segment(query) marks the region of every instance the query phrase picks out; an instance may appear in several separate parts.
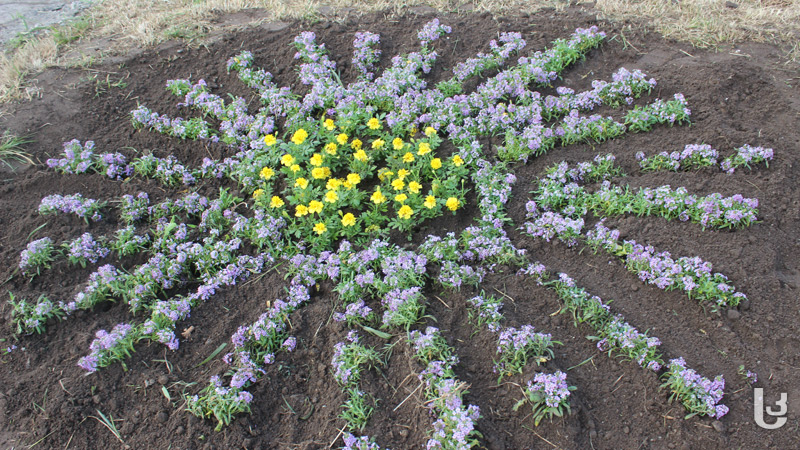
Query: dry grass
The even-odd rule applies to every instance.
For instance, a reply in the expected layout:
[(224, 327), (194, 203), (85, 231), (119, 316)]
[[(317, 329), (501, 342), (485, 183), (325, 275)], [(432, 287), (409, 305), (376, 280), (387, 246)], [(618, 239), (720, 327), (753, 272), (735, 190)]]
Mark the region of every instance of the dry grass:
[[(77, 35), (80, 39), (105, 38), (111, 45), (106, 52), (124, 52), (131, 48), (152, 46), (170, 38), (176, 38), (200, 42), (212, 32), (223, 32), (236, 27), (221, 28), (211, 22), (219, 14), (261, 7), (267, 14), (255, 23), (284, 19), (317, 18), (322, 17), (321, 11), (340, 10), (349, 8), (364, 11), (388, 11), (398, 13), (422, 3), (412, 0), (327, 0), (324, 5), (314, 0), (102, 0), (85, 12)], [(800, 56), (800, 0), (731, 0), (698, 0), (597, 0), (596, 7), (602, 17), (609, 20), (632, 19), (645, 22), (665, 36), (691, 42), (697, 46), (708, 47), (745, 40), (772, 41), (786, 44), (791, 50), (786, 57), (796, 61)], [(29, 97), (36, 91), (25, 84), (25, 76), (49, 65), (74, 65), (76, 56), (86, 61), (87, 55), (77, 51), (69, 51), (76, 43), (57, 44), (52, 32), (28, 42), (6, 55), (0, 55), (0, 102)], [(460, 0), (429, 0), (425, 5), (445, 12), (486, 11), (499, 14), (523, 11), (533, 12), (544, 7), (562, 8), (568, 4), (562, 0), (532, 0), (526, 1), (476, 0), (467, 8)], [(67, 25), (59, 28), (61, 34), (71, 35)], [(737, 8), (729, 7), (735, 1)]]
[(658, 32), (666, 37), (690, 42), (699, 47), (715, 47), (724, 43), (733, 43), (749, 40), (764, 42), (770, 41), (790, 45), (796, 44), (800, 39), (800, 0), (636, 0), (597, 0), (596, 6), (603, 17), (611, 20), (630, 19), (644, 19)]

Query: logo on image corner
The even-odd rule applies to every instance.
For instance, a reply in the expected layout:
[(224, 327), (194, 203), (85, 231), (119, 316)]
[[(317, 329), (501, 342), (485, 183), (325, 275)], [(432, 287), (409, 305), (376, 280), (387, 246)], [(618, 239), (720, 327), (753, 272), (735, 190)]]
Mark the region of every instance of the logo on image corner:
[(780, 399), (775, 403), (776, 409), (771, 406), (766, 406), (766, 412), (768, 416), (776, 417), (775, 423), (769, 423), (765, 422), (764, 417), (765, 408), (764, 407), (764, 399), (763, 388), (754, 388), (754, 420), (759, 427), (770, 430), (781, 428), (787, 421), (786, 415), (788, 411), (788, 399), (787, 393), (781, 393)]

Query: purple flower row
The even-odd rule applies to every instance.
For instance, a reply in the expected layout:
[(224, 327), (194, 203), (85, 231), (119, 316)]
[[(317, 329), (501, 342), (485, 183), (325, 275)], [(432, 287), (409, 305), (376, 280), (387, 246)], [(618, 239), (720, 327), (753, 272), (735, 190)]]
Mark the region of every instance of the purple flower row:
[(746, 299), (746, 295), (735, 290), (726, 276), (720, 273), (712, 273), (712, 264), (697, 257), (681, 257), (674, 260), (668, 251), (658, 252), (651, 246), (644, 246), (632, 240), (619, 241), (619, 231), (606, 228), (601, 221), (591, 230), (586, 233), (586, 242), (596, 249), (601, 247), (609, 253), (622, 257), (627, 268), (638, 275), (641, 280), (665, 290), (678, 289), (685, 291), (688, 296), (710, 304), (713, 310), (726, 307), (734, 307)]
[(636, 156), (642, 169), (646, 171), (667, 170), (676, 171), (694, 169), (716, 165), (719, 156), (718, 152), (709, 145), (705, 144), (687, 144), (683, 151), (663, 152), (646, 158), (643, 152), (638, 152)]

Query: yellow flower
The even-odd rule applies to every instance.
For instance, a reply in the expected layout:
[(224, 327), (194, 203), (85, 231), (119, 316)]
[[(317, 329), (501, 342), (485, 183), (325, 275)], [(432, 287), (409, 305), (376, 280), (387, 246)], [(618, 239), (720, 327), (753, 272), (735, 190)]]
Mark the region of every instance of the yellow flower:
[(355, 173), (351, 173), (347, 175), (347, 182), (353, 185), (357, 185), (361, 182), (361, 178), (359, 174)]
[(406, 194), (402, 193), (397, 195), (394, 197), (394, 200), (402, 203), (406, 201), (408, 197), (407, 196)]
[(307, 206), (301, 204), (296, 206), (295, 215), (295, 217), (300, 217), (304, 216), (308, 214), (308, 210)]
[(434, 196), (432, 195), (428, 195), (425, 200), (424, 204), (423, 204), (426, 208), (431, 209), (435, 207), (436, 205), (436, 200)]
[(326, 188), (326, 189), (334, 191), (338, 190), (342, 183), (339, 179), (335, 178), (331, 178), (327, 181)]
[(400, 150), (404, 147), (404, 143), (402, 139), (398, 137), (392, 141), (393, 148), (396, 150)]
[(274, 170), (268, 167), (264, 167), (260, 172), (260, 176), (265, 180), (269, 180), (274, 174)]
[(429, 144), (425, 142), (421, 143), (420, 142), (419, 148), (417, 154), (419, 155), (423, 155), (427, 154), (431, 152), (431, 149)]
[(436, 158), (432, 159), (430, 164), (433, 169), (436, 170), (442, 167), (442, 163), (440, 158)]
[(446, 205), (449, 210), (454, 211), (458, 209), (460, 205), (460, 203), (458, 199), (454, 197), (447, 198)]
[(336, 202), (339, 198), (338, 194), (334, 191), (330, 190), (328, 191), (327, 191), (324, 198), (325, 202), (332, 203)]
[(256, 189), (253, 193), (253, 197), (254, 199), (258, 199), (264, 195), (265, 193), (266, 192), (262, 189)]
[(401, 191), (405, 185), (404, 181), (398, 178), (393, 181), (392, 181), (391, 185), (395, 191)]
[(378, 173), (378, 178), (379, 176), (380, 181), (384, 181), (385, 178), (391, 178), (391, 176), (395, 174), (394, 173), (385, 168), (381, 168)]
[(398, 211), (398, 216), (402, 219), (409, 219), (412, 215), (414, 211), (412, 210), (410, 206), (406, 205), (403, 205)]
[(293, 164), (288, 168), (294, 173), (295, 173), (302, 169), (300, 167), (298, 164)]
[(378, 187), (374, 193), (372, 195), (370, 199), (372, 202), (376, 204), (380, 204), (386, 201), (386, 198), (381, 191), (379, 187)]
[(385, 141), (379, 138), (379, 139), (374, 140), (371, 145), (372, 149), (378, 149), (382, 148), (385, 144)]
[(404, 180), (406, 176), (407, 176), (411, 173), (406, 169), (400, 169), (399, 171), (398, 169), (397, 175), (400, 180)]
[(436, 135), (436, 130), (432, 127), (429, 126), (425, 128), (424, 133), (427, 137), (432, 137), (430, 136)]
[(318, 179), (325, 179), (331, 176), (331, 172), (330, 168), (326, 167), (317, 167), (313, 169), (312, 168), (311, 174), (313, 178)]
[(313, 228), (313, 231), (320, 235), (326, 232), (327, 230), (326, 224), (322, 222), (318, 222)]
[(368, 161), (369, 158), (366, 153), (363, 149), (361, 149), (356, 152), (355, 152), (353, 156), (357, 161), (364, 162)]
[(331, 131), (335, 129), (335, 125), (333, 120), (329, 118), (324, 121), (324, 127), (329, 131)]
[(308, 185), (309, 181), (305, 178), (301, 177), (295, 181), (295, 187), (299, 187), (302, 189), (306, 189)]
[(371, 130), (376, 130), (380, 128), (381, 126), (380, 120), (374, 117), (369, 120), (367, 124), (368, 126)]
[(321, 213), (323, 209), (323, 205), (324, 206), (322, 202), (315, 200), (313, 200), (309, 202), (308, 208), (308, 212), (313, 214), (314, 213)]
[(342, 217), (341, 222), (344, 227), (349, 227), (355, 225), (356, 221), (356, 220), (355, 216), (351, 213), (347, 213)]
[(402, 158), (403, 162), (408, 163), (410, 163), (414, 161), (415, 160), (414, 155), (410, 152), (406, 152), (403, 156)]
[(347, 134), (343, 133), (342, 133), (337, 136), (337, 141), (340, 145), (344, 145), (347, 144), (349, 138)]
[(336, 143), (330, 142), (324, 147), (325, 152), (329, 154), (330, 155), (336, 155), (338, 147)]
[(303, 128), (299, 128), (293, 135), (291, 139), (292, 142), (297, 145), (301, 145), (305, 141), (308, 136), (308, 134)]
[(314, 153), (310, 159), (309, 161), (312, 166), (318, 167), (322, 165), (323, 161), (323, 156), (318, 153)]
[(361, 140), (357, 139), (354, 139), (351, 143), (350, 145), (352, 149), (356, 150), (360, 150), (361, 149), (363, 144)]
[(412, 126), (409, 130), (409, 134), (412, 136), (414, 135), (418, 132), (418, 128), (416, 126)]
[(272, 134), (269, 134), (264, 137), (264, 141), (266, 146), (271, 146), (275, 145), (277, 141), (276, 137)]
[(288, 154), (286, 154), (282, 156), (281, 160), (280, 160), (282, 165), (286, 166), (290, 166), (295, 163), (295, 159), (292, 155)]
[(461, 156), (457, 154), (453, 156), (452, 161), (455, 166), (458, 167), (464, 164), (464, 160), (460, 157)]
[(344, 182), (343, 180), (342, 186), (347, 190), (349, 190), (353, 188), (354, 186), (353, 184), (346, 180)]
[(283, 207), (285, 203), (281, 198), (277, 196), (273, 196), (271, 199), (270, 203), (270, 207), (274, 208), (278, 208)]
[(413, 181), (408, 184), (408, 191), (414, 194), (418, 194), (420, 190), (423, 187), (418, 182), (414, 181)]

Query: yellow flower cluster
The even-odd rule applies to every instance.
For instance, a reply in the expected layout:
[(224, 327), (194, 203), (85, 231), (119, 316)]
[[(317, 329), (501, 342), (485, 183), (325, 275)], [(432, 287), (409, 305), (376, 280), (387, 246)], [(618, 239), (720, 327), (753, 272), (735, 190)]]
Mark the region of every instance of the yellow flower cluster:
[[(317, 125), (318, 129), (300, 128), (290, 135), (289, 142), (279, 141), (275, 133), (263, 136), (264, 148), (271, 147), (270, 152), (278, 151), (280, 167), (263, 166), (258, 173), (258, 181), (264, 186), (253, 191), (253, 196), (260, 205), (295, 221), (293, 226), (303, 226), (326, 241), (337, 238), (339, 231), (350, 237), (362, 228), (369, 230), (381, 230), (387, 225), (407, 230), (419, 221), (441, 214), (442, 207), (454, 212), (462, 207), (460, 196), (452, 195), (452, 182), (445, 183), (452, 175), (451, 170), (465, 163), (459, 155), (443, 160), (432, 153), (439, 141), (436, 129), (429, 126), (422, 129), (423, 139), (415, 137), (420, 130), (414, 127), (407, 130), (408, 135), (394, 136), (385, 132), (381, 117), (371, 117), (358, 128), (351, 123), (337, 123), (332, 119), (323, 117)], [(370, 188), (371, 193), (362, 191), (358, 187), (365, 179), (369, 184), (377, 174), (377, 185)], [(285, 190), (277, 195), (272, 195), (275, 188)], [(282, 172), (287, 179), (275, 181)], [(366, 136), (353, 136), (360, 129)], [(393, 209), (396, 215), (386, 214)]]

